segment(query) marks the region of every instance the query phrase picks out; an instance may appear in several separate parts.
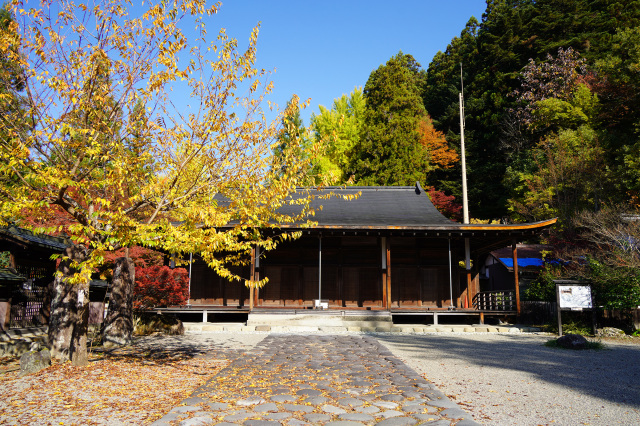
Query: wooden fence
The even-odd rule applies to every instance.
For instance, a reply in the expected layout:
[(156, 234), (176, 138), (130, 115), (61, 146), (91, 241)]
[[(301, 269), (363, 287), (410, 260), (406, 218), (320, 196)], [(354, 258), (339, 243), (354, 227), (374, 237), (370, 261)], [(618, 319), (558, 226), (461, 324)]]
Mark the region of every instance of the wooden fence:
[(531, 301), (521, 301), (521, 313), (519, 321), (527, 324), (540, 325), (557, 321), (557, 302)]
[(46, 298), (47, 287), (41, 287), (33, 285), (30, 289), (26, 289), (21, 286), (17, 286), (12, 292), (11, 303), (11, 310), (9, 328), (22, 328), (43, 325), (44, 319), (42, 317), (41, 310)]
[(516, 311), (516, 302), (515, 291), (511, 290), (506, 290), (504, 291), (490, 291), (480, 292), (474, 296), (473, 305), (475, 309), (485, 311)]

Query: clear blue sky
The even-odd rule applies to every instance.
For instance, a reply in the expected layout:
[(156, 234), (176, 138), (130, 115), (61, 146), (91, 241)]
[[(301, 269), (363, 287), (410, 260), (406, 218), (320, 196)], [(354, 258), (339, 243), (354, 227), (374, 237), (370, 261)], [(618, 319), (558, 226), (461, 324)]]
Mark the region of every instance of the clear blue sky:
[(485, 0), (399, 0), (392, 1), (368, 0), (223, 0), (221, 10), (206, 24), (211, 37), (218, 28), (225, 27), (228, 35), (238, 39), (240, 48), (246, 47), (251, 29), (260, 22), (261, 26), (258, 41), (258, 68), (276, 69), (272, 76), (275, 86), (271, 99), (282, 109), (293, 93), (297, 94), (303, 100), (311, 98), (310, 106), (301, 114), (307, 126), (311, 112), (319, 112), (318, 106), (331, 107), (333, 99), (350, 92), (357, 86), (364, 86), (371, 72), (400, 51), (410, 54), (426, 69), (438, 50), (444, 51), (453, 37), (458, 36), (472, 15), (480, 21), (486, 6)]

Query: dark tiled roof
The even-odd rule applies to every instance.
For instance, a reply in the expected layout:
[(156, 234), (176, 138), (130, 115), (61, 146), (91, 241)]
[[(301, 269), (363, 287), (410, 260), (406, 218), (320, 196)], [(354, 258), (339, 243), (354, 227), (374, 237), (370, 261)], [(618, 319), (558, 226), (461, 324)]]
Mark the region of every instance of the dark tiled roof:
[[(310, 227), (299, 224), (279, 224), (280, 228), (294, 229), (337, 230), (411, 231), (431, 233), (435, 236), (474, 237), (477, 244), (486, 252), (509, 244), (512, 235), (534, 235), (554, 224), (557, 219), (552, 219), (535, 223), (507, 225), (497, 224), (463, 224), (451, 221), (445, 217), (435, 208), (428, 195), (417, 182), (416, 186), (390, 187), (326, 187), (321, 190), (300, 188), (293, 196), (301, 198), (309, 194), (320, 197), (332, 192), (337, 195), (327, 198), (315, 198), (311, 204), (316, 213), (307, 219), (317, 224)], [(301, 210), (299, 205), (287, 205), (277, 209), (280, 213), (293, 216)], [(215, 198), (220, 207), (228, 207), (229, 199), (218, 194)], [(346, 201), (342, 196), (354, 195), (360, 193), (359, 198)], [(236, 226), (238, 222), (232, 221), (227, 226)], [(501, 238), (495, 237), (501, 233)], [(484, 236), (489, 239), (483, 241)]]
[[(412, 227), (435, 225), (454, 225), (452, 221), (445, 217), (435, 208), (426, 192), (417, 184), (415, 187), (331, 187), (325, 188), (321, 191), (311, 191), (311, 195), (319, 195), (331, 193), (337, 194), (326, 199), (314, 199), (311, 205), (316, 214), (309, 219), (318, 223), (318, 227), (359, 228), (377, 228)], [(300, 207), (294, 206), (286, 206), (280, 209), (281, 213), (292, 214)], [(358, 195), (356, 199), (346, 200), (342, 196), (354, 196)]]
[(23, 282), (26, 280), (24, 276), (19, 275), (16, 271), (8, 268), (0, 268), (0, 282), (5, 281), (10, 281)]
[(4, 240), (10, 242), (27, 247), (36, 247), (53, 252), (62, 252), (68, 245), (64, 238), (51, 236), (44, 234), (36, 234), (28, 230), (19, 227), (11, 226), (12, 227), (0, 228), (0, 241)]

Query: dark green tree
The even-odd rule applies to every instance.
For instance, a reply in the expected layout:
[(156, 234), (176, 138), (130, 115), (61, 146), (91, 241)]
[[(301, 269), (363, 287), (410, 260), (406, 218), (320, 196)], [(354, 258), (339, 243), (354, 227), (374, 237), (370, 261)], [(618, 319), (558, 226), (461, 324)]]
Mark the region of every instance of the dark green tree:
[[(279, 176), (283, 176), (287, 173), (286, 164), (289, 164), (287, 157), (294, 157), (299, 158), (302, 162), (306, 161), (310, 164), (300, 172), (305, 176), (300, 176), (302, 184), (311, 184), (315, 182), (314, 176), (312, 176), (313, 168), (312, 164), (308, 161), (309, 157), (307, 149), (310, 145), (310, 140), (300, 114), (299, 98), (295, 95), (288, 101), (282, 121), (282, 127), (279, 135), (277, 144), (274, 148), (274, 162), (273, 166), (278, 172)], [(299, 140), (303, 140), (302, 144), (294, 143)]]
[[(505, 215), (509, 182), (502, 179), (509, 168), (521, 171), (529, 167), (527, 147), (535, 146), (540, 139), (522, 131), (511, 112), (516, 107), (517, 97), (512, 95), (520, 86), (519, 74), (532, 58), (536, 62), (543, 62), (548, 54), (556, 55), (559, 48), (571, 48), (585, 58), (589, 67), (609, 53), (618, 38), (623, 45), (623, 39), (618, 35), (623, 29), (638, 27), (640, 23), (640, 3), (636, 0), (625, 2), (618, 0), (489, 0), (481, 22), (476, 28), (471, 20), (459, 38), (454, 38), (445, 52), (437, 55), (429, 66), (429, 82), (424, 98), (426, 107), (433, 119), (437, 129), (444, 132), (450, 142), (454, 142), (452, 136), (458, 134), (458, 98), (461, 61), (464, 68), (467, 157), (470, 209), (473, 217), (494, 218)], [(601, 96), (598, 87), (593, 88), (602, 100), (603, 111), (613, 111), (618, 107), (627, 112), (638, 111), (632, 104), (616, 104), (616, 96), (623, 98), (634, 91), (616, 90), (622, 86), (614, 85), (608, 96)], [(607, 127), (607, 132), (615, 134), (610, 143), (628, 145), (630, 130), (624, 129), (621, 133)], [(600, 85), (608, 77), (604, 73), (596, 77)], [(633, 123), (630, 116), (626, 123)], [(513, 146), (525, 148), (513, 150)]]
[(357, 183), (364, 185), (411, 185), (418, 181), (424, 182), (429, 168), (428, 154), (420, 142), (418, 123), (427, 116), (421, 96), (426, 80), (426, 74), (412, 56), (399, 52), (386, 63), (372, 72), (364, 88), (366, 106), (363, 125), (360, 138), (354, 147), (350, 167)]
[[(477, 53), (477, 32), (479, 24), (476, 18), (471, 17), (466, 25), (460, 36), (454, 38), (448, 46), (445, 52), (438, 52), (434, 57), (427, 71), (427, 84), (423, 94), (425, 107), (433, 119), (433, 124), (437, 129), (445, 134), (447, 140), (454, 149), (460, 150), (459, 94), (461, 90), (461, 71), (466, 84), (470, 81), (470, 77), (476, 73), (471, 72)], [(437, 187), (461, 199), (461, 170), (459, 162), (449, 169), (436, 171)], [(472, 129), (467, 129), (465, 136), (466, 142), (473, 139)]]

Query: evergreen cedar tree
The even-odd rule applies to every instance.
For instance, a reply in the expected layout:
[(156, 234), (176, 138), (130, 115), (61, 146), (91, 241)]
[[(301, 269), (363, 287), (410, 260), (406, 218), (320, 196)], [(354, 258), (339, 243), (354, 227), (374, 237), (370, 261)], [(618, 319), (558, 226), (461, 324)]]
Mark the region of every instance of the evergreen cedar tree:
[(371, 73), (363, 91), (366, 104), (363, 126), (359, 140), (354, 147), (350, 166), (357, 184), (366, 185), (411, 185), (417, 181), (426, 182), (426, 174), (429, 168), (428, 153), (420, 141), (418, 126), (420, 120), (426, 118), (427, 114), (420, 96), (420, 92), (425, 76), (419, 65), (411, 55), (406, 55), (401, 52)]
[[(325, 145), (324, 155), (320, 157), (311, 172), (313, 176), (326, 176), (332, 184), (354, 183), (367, 185), (404, 184), (418, 177), (426, 184), (437, 179), (435, 173), (452, 168), (460, 160), (457, 152), (450, 147), (443, 133), (436, 130), (428, 114), (420, 107), (421, 101), (419, 89), (422, 85), (423, 72), (412, 57), (400, 53), (374, 72), (365, 87), (366, 96), (358, 87), (348, 96), (335, 99), (331, 111), (321, 106), (319, 115), (312, 114), (311, 125), (316, 139)], [(459, 210), (453, 197), (431, 188), (429, 192), (432, 200), (438, 209), (448, 217), (457, 218)], [(396, 118), (385, 121), (372, 121), (380, 112)], [(369, 155), (370, 152), (378, 152), (381, 156), (376, 159)], [(405, 79), (408, 84), (394, 84), (400, 78)], [(395, 134), (389, 135), (398, 124), (402, 124)], [(385, 137), (374, 141), (374, 134)], [(398, 86), (406, 86), (407, 90), (398, 90)], [(418, 173), (407, 174), (408, 169)]]
[(635, 130), (640, 122), (640, 79), (634, 70), (638, 63), (640, 14), (640, 2), (636, 0), (490, 0), (480, 22), (472, 17), (458, 38), (454, 38), (445, 51), (437, 54), (427, 68), (427, 84), (423, 96), (425, 107), (433, 119), (436, 128), (444, 133), (450, 142), (456, 143), (459, 132), (458, 95), (460, 88), (460, 63), (462, 63), (465, 87), (466, 141), (470, 208), (475, 217), (498, 218), (507, 215), (514, 186), (513, 175), (531, 168), (532, 164), (527, 150), (514, 154), (511, 149), (514, 138), (523, 138), (523, 145), (535, 146), (541, 136), (528, 131), (508, 112), (517, 108), (518, 96), (512, 94), (521, 88), (521, 73), (531, 59), (540, 64), (546, 60), (548, 54), (557, 57), (559, 48), (571, 48), (586, 60), (587, 71), (585, 81), (600, 100), (601, 107), (596, 118), (596, 130), (601, 133), (606, 165), (611, 172), (609, 179), (615, 187), (604, 195), (613, 202), (625, 202), (639, 194), (640, 186), (637, 160), (631, 158), (640, 151)]

